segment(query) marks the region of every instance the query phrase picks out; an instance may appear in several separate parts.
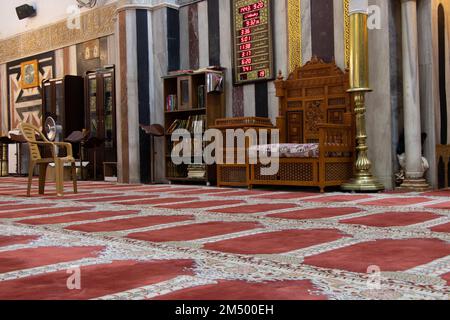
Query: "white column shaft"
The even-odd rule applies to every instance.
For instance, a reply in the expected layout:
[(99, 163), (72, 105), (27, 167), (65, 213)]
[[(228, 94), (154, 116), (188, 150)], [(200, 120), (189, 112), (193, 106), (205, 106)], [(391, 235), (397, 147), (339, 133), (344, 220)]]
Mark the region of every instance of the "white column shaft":
[(420, 109), (419, 74), (418, 39), (417, 16), (416, 0), (402, 0), (402, 40), (403, 62), (403, 83), (404, 105), (405, 137), (406, 161), (406, 179), (418, 179), (423, 177), (422, 160), (421, 130)]

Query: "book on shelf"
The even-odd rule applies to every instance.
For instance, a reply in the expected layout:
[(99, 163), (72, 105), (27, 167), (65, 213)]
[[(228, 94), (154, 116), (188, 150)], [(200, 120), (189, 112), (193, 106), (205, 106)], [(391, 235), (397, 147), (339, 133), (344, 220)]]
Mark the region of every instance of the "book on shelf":
[(180, 119), (179, 121), (178, 119), (174, 121), (170, 126), (167, 131), (167, 134), (171, 134), (176, 130), (179, 125)]
[(169, 127), (167, 131), (167, 134), (171, 134), (175, 131), (179, 129), (184, 129), (192, 133), (198, 132), (202, 132), (203, 133), (206, 129), (206, 115), (196, 115), (194, 116), (189, 116), (188, 119), (177, 119), (173, 121), (173, 122)]
[(202, 179), (206, 178), (206, 170), (207, 168), (205, 164), (194, 164), (188, 166), (188, 178), (193, 178)]
[(167, 96), (166, 107), (166, 111), (170, 112), (179, 110), (178, 109), (177, 104), (177, 95), (169, 95)]

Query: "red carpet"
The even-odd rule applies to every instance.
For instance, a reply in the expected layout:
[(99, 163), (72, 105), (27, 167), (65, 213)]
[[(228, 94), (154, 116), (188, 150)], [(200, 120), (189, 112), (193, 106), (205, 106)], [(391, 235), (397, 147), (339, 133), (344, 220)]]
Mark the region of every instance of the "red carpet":
[(13, 251), (0, 252), (0, 273), (4, 273), (18, 270), (31, 268), (58, 263), (70, 261), (91, 257), (97, 257), (100, 252), (103, 248), (101, 247), (70, 247), (66, 248), (60, 247), (40, 247), (42, 248), (24, 249)]
[(285, 200), (300, 199), (308, 197), (316, 197), (319, 195), (316, 193), (296, 192), (290, 192), (288, 193), (272, 194), (255, 197), (257, 199), (268, 199)]
[(87, 232), (110, 232), (135, 229), (170, 223), (194, 220), (194, 216), (148, 216), (146, 217), (140, 217), (125, 219), (114, 220), (102, 222), (85, 224), (77, 225), (70, 227), (65, 228), (68, 230), (73, 230)]
[(359, 203), (363, 205), (376, 206), (399, 206), (412, 205), (419, 204), (427, 202), (432, 201), (432, 199), (423, 197), (410, 197), (408, 198), (388, 198), (380, 200), (370, 201), (361, 203)]
[(121, 201), (138, 200), (148, 199), (158, 197), (155, 195), (147, 195), (145, 196), (121, 196), (109, 197), (99, 198), (93, 199), (83, 200), (83, 202), (93, 203), (98, 202), (117, 202)]
[(225, 200), (221, 201), (215, 200), (211, 200), (207, 201), (199, 201), (188, 203), (180, 204), (162, 205), (158, 206), (159, 208), (174, 209), (196, 209), (209, 208), (228, 205), (234, 205), (244, 203), (243, 201), (239, 200)]
[(446, 233), (450, 233), (450, 223), (446, 223), (448, 224), (439, 225), (431, 228), (431, 231), (436, 232)]
[(38, 236), (0, 236), (0, 247), (4, 247), (19, 244), (26, 244), (35, 240), (39, 238)]
[(450, 284), (450, 273), (447, 274), (443, 276), (442, 275), (442, 279), (446, 281), (447, 282), (447, 286), (449, 286)]
[(55, 205), (56, 204), (45, 203), (47, 204), (26, 204), (8, 205), (4, 205), (0, 206), (0, 212), (5, 212), (21, 210), (28, 209), (45, 208), (49, 208)]
[(220, 197), (240, 197), (253, 196), (257, 196), (268, 193), (267, 191), (247, 190), (243, 190), (239, 191), (232, 191), (221, 193), (215, 194), (215, 196)]
[[(0, 299), (125, 299), (202, 300), (303, 299), (307, 300), (328, 299), (377, 300), (384, 299), (447, 300), (450, 295), (450, 198), (447, 191), (415, 193), (348, 194), (339, 192), (324, 194), (298, 191), (249, 190), (170, 185), (148, 186), (93, 182), (79, 182), (80, 194), (73, 195), (67, 182), (67, 196), (54, 198), (55, 186), (49, 184), (45, 197), (40, 197), (35, 186), (32, 199), (25, 197), (26, 178), (0, 178), (0, 193), (6, 193), (0, 200)], [(381, 270), (380, 289), (369, 288), (367, 270), (372, 266)], [(72, 290), (66, 286), (74, 267), (81, 267), (81, 288)]]
[(219, 188), (217, 189), (198, 189), (190, 191), (183, 191), (182, 194), (185, 195), (192, 195), (192, 196), (200, 194), (212, 195), (221, 196), (217, 194), (227, 193), (230, 191), (227, 189)]
[(103, 211), (75, 214), (54, 217), (33, 219), (21, 220), (18, 222), (24, 224), (37, 225), (56, 224), (60, 224), (72, 222), (77, 222), (84, 221), (101, 219), (111, 217), (131, 215), (139, 213), (140, 211), (135, 210), (133, 211)]
[(243, 237), (204, 245), (204, 249), (241, 254), (277, 254), (297, 250), (308, 247), (337, 240), (345, 236), (337, 230), (329, 229), (325, 230), (285, 230), (277, 232), (273, 232)]
[(357, 213), (363, 210), (356, 208), (351, 208), (343, 207), (341, 208), (319, 208), (300, 210), (291, 211), (287, 213), (282, 213), (269, 215), (269, 217), (284, 219), (302, 220), (309, 219), (318, 219), (329, 218), (352, 214)]
[(9, 204), (13, 204), (16, 202), (14, 201), (1, 201), (0, 204), (0, 206), (9, 205)]
[(84, 206), (79, 207), (66, 207), (52, 208), (36, 209), (17, 212), (17, 211), (6, 212), (0, 213), (0, 218), (18, 218), (36, 216), (45, 215), (60, 214), (74, 212), (85, 211), (93, 209), (95, 207)]
[(357, 224), (376, 227), (386, 227), (407, 226), (412, 225), (423, 222), (440, 218), (441, 216), (432, 213), (424, 212), (410, 212), (408, 213), (388, 212), (386, 213), (378, 214), (357, 218), (345, 220), (342, 220), (341, 223), (348, 224)]
[(379, 266), (382, 271), (403, 271), (450, 255), (450, 246), (443, 241), (432, 239), (409, 239), (407, 240), (379, 240), (375, 242), (366, 242), (314, 256), (307, 257), (303, 263), (325, 268), (336, 268), (353, 272), (366, 273), (369, 267), (373, 265)]
[(169, 261), (154, 261), (144, 262), (126, 261), (114, 262), (110, 264), (88, 266), (81, 268), (81, 284), (82, 290), (68, 290), (67, 285), (68, 276), (65, 271), (61, 272), (57, 272), (20, 279), (0, 282), (0, 300), (24, 299), (41, 300), (51, 300), (55, 299), (62, 300), (82, 300), (95, 298), (135, 288), (135, 287), (149, 285), (168, 280), (180, 275), (189, 275), (193, 273), (188, 269), (192, 267), (192, 261), (187, 260)]
[(309, 200), (312, 202), (320, 203), (347, 202), (368, 199), (372, 198), (371, 196), (365, 195), (339, 195), (337, 196), (327, 196), (316, 198)]
[[(71, 194), (65, 195), (63, 199), (66, 200), (78, 200), (96, 198), (102, 198), (111, 196), (111, 194), (109, 193), (102, 193), (104, 194), (96, 193), (84, 193), (80, 194)], [(60, 200), (60, 197), (53, 196), (51, 197), (44, 197), (48, 200)]]
[(187, 192), (195, 190), (197, 190), (197, 188), (169, 188), (165, 187), (167, 188), (155, 189), (149, 189), (144, 191), (144, 192), (149, 193), (155, 193), (159, 194), (162, 193), (181, 192)]
[(423, 196), (432, 197), (445, 197), (450, 198), (450, 190), (439, 190), (441, 191), (437, 191), (427, 192), (422, 194)]
[(450, 210), (450, 202), (445, 202), (443, 203), (442, 203), (426, 206), (426, 208), (435, 209)]
[(134, 201), (120, 202), (115, 202), (115, 204), (130, 205), (153, 205), (169, 203), (175, 203), (192, 201), (199, 200), (199, 198), (188, 198), (180, 197), (178, 198), (162, 198), (147, 200)]
[(281, 210), (285, 209), (296, 208), (296, 204), (258, 204), (256, 205), (249, 205), (239, 206), (227, 208), (211, 210), (210, 212), (220, 213), (237, 214), (250, 214), (263, 213), (276, 210)]
[(219, 283), (215, 284), (190, 288), (156, 298), (153, 300), (204, 300), (206, 296), (210, 300), (289, 300), (326, 300), (326, 296), (320, 295), (315, 295), (310, 293), (316, 289), (310, 281), (287, 281), (260, 283), (252, 283), (240, 281), (219, 281)]

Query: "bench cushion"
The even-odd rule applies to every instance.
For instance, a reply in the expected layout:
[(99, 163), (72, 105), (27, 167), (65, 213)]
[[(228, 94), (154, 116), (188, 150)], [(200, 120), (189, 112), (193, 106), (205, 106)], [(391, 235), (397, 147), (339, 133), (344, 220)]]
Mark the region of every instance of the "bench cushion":
[(266, 153), (269, 157), (273, 154), (278, 152), (281, 158), (319, 158), (319, 144), (314, 143), (312, 144), (280, 144), (258, 145), (250, 147), (249, 151), (249, 155), (252, 159), (256, 157), (261, 153)]

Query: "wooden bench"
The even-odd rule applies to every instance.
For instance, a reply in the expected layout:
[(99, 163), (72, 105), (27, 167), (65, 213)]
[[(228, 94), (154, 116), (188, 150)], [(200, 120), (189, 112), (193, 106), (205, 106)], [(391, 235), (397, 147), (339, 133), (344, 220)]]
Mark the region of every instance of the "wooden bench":
[(260, 185), (305, 186), (320, 188), (322, 193), (328, 186), (339, 186), (350, 179), (353, 175), (355, 151), (355, 123), (351, 96), (347, 91), (349, 87), (349, 74), (341, 70), (333, 63), (326, 63), (315, 57), (304, 66), (296, 69), (284, 80), (281, 74), (275, 82), (276, 94), (279, 99), (279, 116), (277, 120), (277, 126), (280, 131), (280, 142), (295, 144), (319, 144), (319, 152), (318, 157), (310, 158), (280, 158), (278, 173), (269, 177), (261, 175), (262, 164), (250, 164), (250, 176), (249, 187)]

